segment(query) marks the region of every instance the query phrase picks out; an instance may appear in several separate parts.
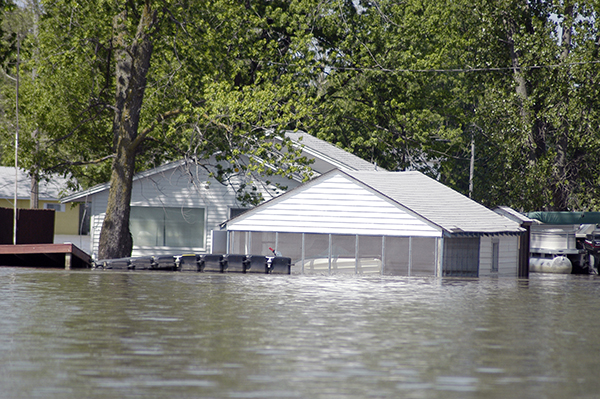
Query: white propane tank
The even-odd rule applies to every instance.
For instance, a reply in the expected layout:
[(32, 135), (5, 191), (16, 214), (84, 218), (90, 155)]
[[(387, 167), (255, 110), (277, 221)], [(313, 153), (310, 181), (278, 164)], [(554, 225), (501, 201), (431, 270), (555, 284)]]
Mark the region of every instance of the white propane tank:
[(547, 273), (570, 274), (572, 270), (572, 263), (567, 257), (563, 256), (559, 256), (552, 258), (542, 258), (534, 257), (530, 258), (529, 269), (530, 272)]

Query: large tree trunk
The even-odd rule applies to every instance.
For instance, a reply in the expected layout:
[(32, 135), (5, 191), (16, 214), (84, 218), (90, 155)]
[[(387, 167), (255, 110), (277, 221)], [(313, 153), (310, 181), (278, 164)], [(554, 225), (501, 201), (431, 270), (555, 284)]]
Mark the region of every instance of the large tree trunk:
[(135, 168), (135, 156), (143, 137), (138, 134), (139, 119), (153, 47), (150, 37), (150, 31), (156, 20), (156, 14), (147, 2), (142, 12), (135, 36), (131, 38), (126, 26), (127, 14), (125, 10), (114, 19), (116, 66), (116, 101), (113, 125), (115, 156), (113, 161), (107, 209), (100, 236), (98, 258), (107, 259), (126, 257), (131, 255), (133, 243), (129, 227), (130, 206), (132, 185)]

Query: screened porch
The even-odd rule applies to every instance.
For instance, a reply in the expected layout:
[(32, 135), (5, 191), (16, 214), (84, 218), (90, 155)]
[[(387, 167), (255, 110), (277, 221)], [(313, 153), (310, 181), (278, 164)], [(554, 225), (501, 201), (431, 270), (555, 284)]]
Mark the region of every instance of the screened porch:
[(228, 253), (268, 255), (272, 253), (270, 247), (283, 256), (292, 258), (292, 274), (366, 274), (420, 276), (441, 276), (441, 265), (439, 258), (442, 239), (433, 237), (410, 237), (326, 234), (228, 231)]

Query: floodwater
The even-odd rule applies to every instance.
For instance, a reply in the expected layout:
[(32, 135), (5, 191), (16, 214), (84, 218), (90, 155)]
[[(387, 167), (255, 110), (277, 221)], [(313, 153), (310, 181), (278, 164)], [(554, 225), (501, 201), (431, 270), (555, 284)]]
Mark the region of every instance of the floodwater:
[(600, 280), (597, 276), (535, 275), (528, 279), (460, 279), (340, 276), (264, 275), (87, 271), (0, 268), (0, 398), (11, 398), (413, 398), (600, 398)]

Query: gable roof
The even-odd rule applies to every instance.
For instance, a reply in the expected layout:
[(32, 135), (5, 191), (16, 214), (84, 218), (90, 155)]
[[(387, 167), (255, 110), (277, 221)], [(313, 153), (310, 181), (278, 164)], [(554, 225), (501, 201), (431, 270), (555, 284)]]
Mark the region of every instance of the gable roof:
[[(18, 199), (30, 199), (31, 187), (31, 178), (27, 172), (19, 168), (15, 174), (15, 167), (8, 167), (0, 166), (0, 198), (14, 199), (15, 183), (15, 175), (17, 175), (17, 195)], [(40, 180), (38, 189), (39, 193), (39, 200), (45, 200), (56, 201), (66, 192), (67, 188), (68, 179), (58, 175), (53, 175), (50, 180)]]
[[(98, 184), (88, 189), (77, 192), (63, 198), (62, 198), (61, 202), (66, 203), (76, 201), (86, 197), (109, 189), (111, 184), (108, 182), (106, 183)], [(135, 174), (132, 181), (136, 181), (143, 178), (165, 172), (172, 169), (176, 168), (185, 164), (186, 160), (180, 160), (167, 163), (155, 168)]]
[(523, 231), (518, 224), (502, 216), (473, 200), (434, 179), (429, 177), (417, 171), (376, 173), (370, 172), (346, 172), (350, 176), (439, 226), (451, 233), (487, 233), (516, 232)]
[[(319, 164), (321, 174), (337, 168), (347, 170), (372, 170), (376, 167), (368, 162), (352, 154), (304, 132), (293, 132), (289, 131), (284, 134), (296, 144), (302, 146), (302, 150), (310, 157), (314, 157)], [(184, 165), (189, 161), (183, 160), (178, 160), (167, 163), (158, 167), (135, 174), (134, 181), (164, 172)], [(62, 199), (62, 202), (72, 202), (109, 189), (110, 183), (107, 182), (97, 185), (85, 190), (77, 192)], [(302, 180), (298, 178), (298, 183)]]
[[(296, 219), (303, 219), (301, 223), (306, 223), (312, 216), (315, 221), (336, 214), (340, 218), (356, 217), (358, 223), (367, 223), (375, 218), (392, 219), (397, 216), (392, 214), (389, 209), (379, 215), (370, 203), (348, 202), (347, 209), (339, 211), (339, 205), (343, 196), (363, 196), (360, 192), (348, 190), (347, 185), (342, 193), (339, 185), (324, 184), (334, 176), (339, 176), (370, 193), (374, 193), (377, 197), (395, 205), (395, 209), (407, 215), (415, 217), (422, 222), (421, 230), (426, 226), (433, 227), (452, 235), (487, 234), (512, 234), (524, 231), (518, 224), (502, 216), (435, 180), (419, 172), (375, 172), (334, 170), (259, 206), (227, 222), (228, 226), (236, 230), (235, 224), (243, 225), (256, 215), (255, 220), (260, 221), (258, 213), (302, 192), (314, 191), (319, 193), (319, 200), (307, 206), (307, 212), (303, 214), (290, 207), (288, 213), (296, 213)], [(336, 212), (324, 213), (312, 208), (326, 207), (334, 203), (338, 208)], [(357, 206), (362, 206), (365, 211), (372, 212), (368, 218), (361, 222), (363, 216)], [(303, 203), (299, 202), (294, 206), (301, 207)], [(328, 223), (335, 224), (330, 219)]]
[(288, 131), (284, 134), (295, 143), (302, 146), (304, 152), (318, 160), (322, 160), (332, 165), (326, 172), (332, 169), (353, 170), (358, 171), (362, 170), (367, 171), (372, 171), (376, 169), (375, 165), (353, 154), (327, 142), (302, 131)]

